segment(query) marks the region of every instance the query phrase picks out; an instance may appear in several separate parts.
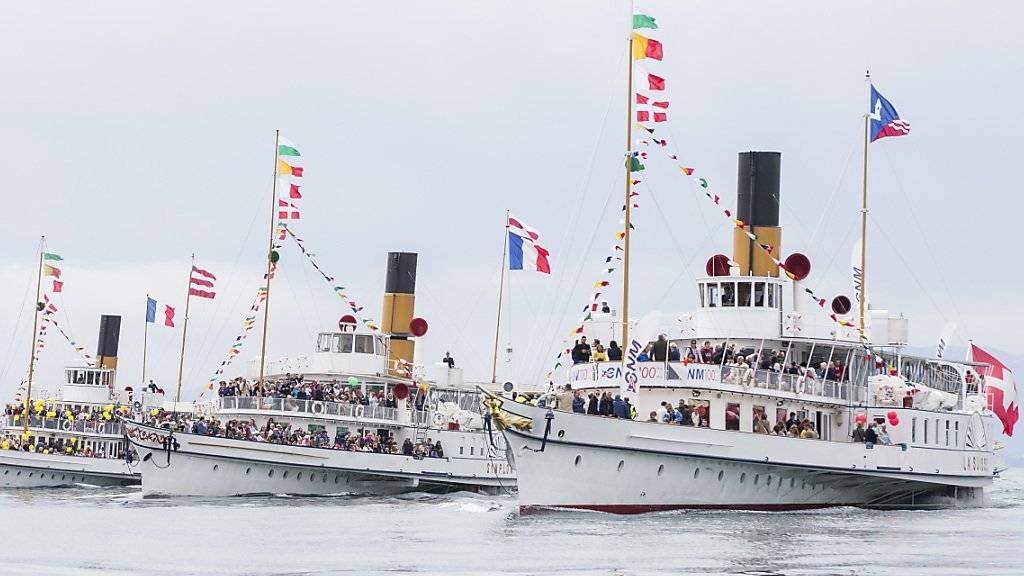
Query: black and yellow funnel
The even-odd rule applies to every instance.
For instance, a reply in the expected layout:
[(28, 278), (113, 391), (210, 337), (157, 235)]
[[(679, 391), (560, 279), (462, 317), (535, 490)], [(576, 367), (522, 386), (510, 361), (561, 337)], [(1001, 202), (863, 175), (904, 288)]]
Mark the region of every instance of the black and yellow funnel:
[(382, 330), (390, 335), (390, 347), (388, 368), (389, 374), (397, 376), (407, 376), (408, 372), (401, 369), (401, 362), (413, 363), (415, 351), (414, 342), (411, 338), (410, 323), (414, 316), (417, 254), (404, 252), (392, 252), (388, 254), (385, 292), (383, 301)]
[(778, 258), (781, 253), (781, 238), (782, 230), (779, 223), (781, 152), (750, 151), (739, 153), (737, 191), (737, 218), (746, 224), (758, 239), (756, 243), (752, 240), (738, 227), (734, 229), (734, 246), (732, 260), (739, 269), (739, 275), (778, 277), (779, 270), (767, 253), (755, 243), (771, 245), (773, 254)]
[(96, 357), (96, 367), (101, 368), (105, 368), (116, 369), (121, 317), (114, 315), (101, 315)]

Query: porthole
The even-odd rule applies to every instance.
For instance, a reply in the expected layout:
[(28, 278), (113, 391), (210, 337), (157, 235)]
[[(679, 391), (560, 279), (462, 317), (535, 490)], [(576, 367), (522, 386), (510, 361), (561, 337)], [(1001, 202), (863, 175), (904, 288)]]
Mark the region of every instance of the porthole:
[(9, 474), (9, 470), (4, 470), (4, 475), (8, 475)]
[(560, 438), (564, 438), (565, 434), (565, 433), (564, 429), (560, 430), (559, 429), (558, 436)]
[(282, 479), (287, 479), (288, 475), (288, 471), (286, 469), (282, 474)]
[(327, 475), (325, 472), (322, 477), (322, 482), (325, 483), (327, 482)]
[(694, 479), (697, 479), (699, 476), (700, 470), (699, 468), (695, 468), (694, 475)]
[(337, 484), (340, 482), (340, 478), (337, 474), (334, 479), (334, 483)]
[(309, 477), (309, 481), (312, 482), (316, 481), (315, 480), (315, 477), (313, 473), (310, 473)]
[(268, 473), (268, 478), (272, 478), (274, 475), (274, 469), (270, 469)]
[(65, 480), (66, 480), (66, 475), (62, 474), (62, 481)]
[(754, 484), (757, 485), (759, 482), (759, 474), (755, 474), (754, 480)]
[(218, 464), (214, 464), (213, 467), (213, 471), (217, 471), (219, 469), (219, 465)]
[(302, 477), (302, 472), (298, 472), (296, 478), (297, 481), (301, 481)]
[(574, 466), (578, 467), (580, 465), (581, 461), (581, 455), (577, 455), (574, 460)]
[(251, 473), (251, 467), (247, 467), (245, 471), (246, 476), (247, 475)]
[(718, 474), (718, 480), (721, 481), (723, 480), (724, 476), (724, 471), (722, 470), (720, 470)]
[(620, 460), (620, 462), (618, 463), (617, 470), (621, 472), (624, 466), (624, 460)]
[(663, 475), (664, 470), (664, 466), (663, 464), (658, 466), (657, 475), (659, 476)]
[(51, 473), (51, 478), (52, 480), (55, 479), (55, 474), (53, 473)]
[(745, 482), (746, 474), (741, 472), (740, 481), (741, 484)]
[(805, 481), (802, 481), (802, 490), (806, 490), (807, 486)]
[(35, 477), (34, 476), (34, 472), (30, 472), (29, 474), (29, 478)]
[(769, 475), (766, 480), (766, 486), (770, 487), (772, 483), (772, 479), (771, 475)]

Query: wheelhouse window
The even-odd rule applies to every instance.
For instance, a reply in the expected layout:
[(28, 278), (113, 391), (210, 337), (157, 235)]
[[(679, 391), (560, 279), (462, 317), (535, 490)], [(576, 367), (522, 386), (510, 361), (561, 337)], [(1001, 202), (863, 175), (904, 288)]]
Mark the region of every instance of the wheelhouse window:
[(926, 418), (923, 425), (923, 443), (928, 445), (929, 429), (929, 420)]
[(707, 286), (707, 303), (708, 307), (714, 307), (718, 306), (719, 289), (719, 285), (716, 283), (709, 283)]
[(959, 421), (955, 421), (957, 422), (954, 422), (954, 437), (955, 447), (959, 447), (960, 444), (959, 439)]
[(373, 336), (369, 335), (355, 335), (355, 352), (363, 354), (373, 354)]
[(765, 300), (766, 284), (763, 282), (756, 282), (754, 285), (754, 301), (753, 305), (756, 307), (765, 307)]
[(353, 334), (341, 334), (339, 343), (336, 351), (342, 353), (351, 353), (353, 350)]
[(740, 282), (737, 284), (738, 290), (738, 295), (737, 306), (744, 307), (749, 307), (752, 305), (751, 300), (751, 292), (752, 284), (749, 282)]
[(384, 344), (381, 338), (373, 337), (374, 346), (375, 354), (382, 357), (385, 353), (385, 349)]
[(703, 308), (706, 307), (706, 299), (705, 294), (706, 296), (706, 291), (705, 284), (699, 284), (698, 289), (699, 303), (699, 307)]
[(913, 417), (911, 423), (911, 435), (912, 433), (911, 441), (916, 443), (917, 439), (917, 417)]
[(736, 304), (735, 283), (721, 283), (722, 293), (722, 307), (734, 307)]

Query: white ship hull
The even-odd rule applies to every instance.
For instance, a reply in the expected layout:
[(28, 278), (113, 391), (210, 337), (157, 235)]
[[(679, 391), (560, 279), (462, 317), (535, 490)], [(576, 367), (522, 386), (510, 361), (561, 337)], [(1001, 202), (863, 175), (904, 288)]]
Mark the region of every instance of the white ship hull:
[[(469, 490), (494, 492), (515, 487), (515, 479), (511, 466), (503, 459), (461, 458), (457, 457), (416, 459), (410, 456), (281, 445), (180, 433), (172, 435), (177, 448), (165, 449), (170, 431), (126, 421), (125, 426), (130, 441), (140, 457), (144, 496), (231, 496), (257, 494), (324, 495), (357, 494), (387, 495), (413, 491), (446, 491)], [(443, 442), (444, 431), (432, 431)]]
[(992, 452), (876, 446), (868, 450), (862, 443), (832, 442), (622, 420), (554, 411), (546, 441), (545, 436), (545, 410), (506, 401), (503, 408), (512, 414), (533, 419), (531, 431), (503, 430), (517, 468), (520, 510), (526, 512), (539, 508), (569, 508), (628, 513), (691, 508), (771, 510), (794, 510), (841, 506), (912, 506), (942, 497), (980, 502), (983, 487), (992, 483)]
[(141, 478), (137, 468), (130, 467), (124, 460), (109, 458), (90, 458), (12, 451), (0, 451), (0, 488), (56, 487), (78, 485), (107, 486), (125, 486), (140, 484)]

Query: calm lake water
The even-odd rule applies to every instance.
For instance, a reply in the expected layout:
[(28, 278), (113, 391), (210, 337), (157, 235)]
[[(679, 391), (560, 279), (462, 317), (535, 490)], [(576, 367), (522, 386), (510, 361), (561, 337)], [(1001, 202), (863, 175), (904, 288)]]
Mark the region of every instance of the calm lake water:
[(439, 496), (417, 494), (396, 498), (310, 498), (142, 499), (136, 489), (0, 490), (0, 575), (279, 575), (416, 574), (431, 575), (514, 574), (742, 574), (753, 575), (858, 574), (1024, 575), (1024, 472), (1011, 469), (989, 493), (990, 503), (985, 508), (882, 512), (847, 508), (793, 513), (721, 512), (676, 512), (627, 517), (595, 513), (557, 512), (519, 517), (511, 496), (489, 497), (466, 494)]

